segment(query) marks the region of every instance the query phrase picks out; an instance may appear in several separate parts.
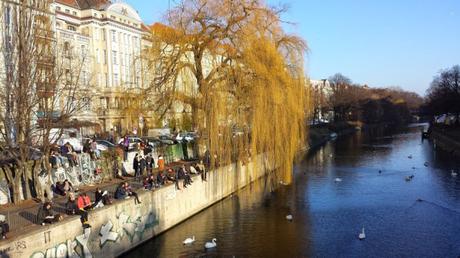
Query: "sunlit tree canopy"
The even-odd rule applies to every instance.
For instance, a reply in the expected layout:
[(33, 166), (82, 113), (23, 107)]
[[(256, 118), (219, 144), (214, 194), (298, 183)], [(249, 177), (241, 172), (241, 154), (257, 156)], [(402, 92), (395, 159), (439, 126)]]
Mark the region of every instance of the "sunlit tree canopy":
[(165, 115), (179, 105), (190, 111), (193, 130), (200, 132), (202, 145), (210, 152), (211, 166), (222, 165), (237, 160), (243, 162), (260, 153), (266, 153), (268, 162), (284, 171), (282, 179), (289, 181), (294, 156), (304, 138), (306, 114), (309, 108), (303, 68), (303, 58), (307, 47), (305, 41), (296, 36), (287, 34), (283, 29), (280, 17), (284, 10), (283, 8), (268, 7), (263, 1), (249, 0), (184, 0), (165, 15), (166, 23), (152, 25), (151, 44), (145, 55), (148, 66), (151, 83), (148, 91), (157, 93), (152, 105), (160, 114)]

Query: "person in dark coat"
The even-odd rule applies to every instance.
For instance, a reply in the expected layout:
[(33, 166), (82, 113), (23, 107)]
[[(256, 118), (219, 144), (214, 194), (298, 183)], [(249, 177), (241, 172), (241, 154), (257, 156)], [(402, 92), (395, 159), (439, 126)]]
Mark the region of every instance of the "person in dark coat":
[(124, 183), (121, 183), (117, 188), (115, 192), (115, 194), (114, 198), (117, 199), (126, 199), (127, 195), (126, 191), (124, 187)]
[(52, 207), (50, 202), (45, 202), (41, 208), (39, 210), (37, 215), (39, 223), (44, 226), (46, 224), (52, 224), (52, 223), (60, 221), (62, 218), (63, 217), (59, 214), (54, 214), (52, 210)]
[(133, 169), (135, 173), (135, 177), (138, 178), (140, 175), (139, 162), (139, 158), (137, 153), (136, 153), (134, 158), (133, 161)]
[(78, 214), (78, 210), (77, 202), (73, 193), (70, 193), (68, 199), (67, 203), (66, 204), (66, 213), (69, 215), (73, 215)]
[(6, 216), (2, 214), (0, 214), (0, 235), (1, 239), (6, 239), (6, 234), (10, 231), (9, 229), (9, 225), (6, 221)]
[(150, 175), (151, 175), (152, 172), (155, 165), (155, 161), (154, 158), (153, 158), (151, 153), (149, 154), (148, 154), (146, 158), (147, 174)]
[(74, 195), (74, 193), (69, 193), (69, 197), (67, 202), (66, 205), (66, 213), (69, 215), (80, 215), (80, 220), (84, 228), (89, 227), (91, 227), (88, 222), (88, 213), (86, 210), (78, 208), (78, 204), (76, 199)]
[(147, 166), (147, 164), (145, 158), (142, 156), (141, 156), (139, 161), (139, 165), (140, 175), (142, 176), (146, 173), (144, 173)]
[(95, 200), (96, 206), (101, 206), (100, 203), (104, 204), (102, 205), (107, 205), (112, 204), (112, 201), (109, 196), (107, 191), (102, 191), (100, 188), (96, 188), (95, 196)]
[(141, 202), (138, 196), (138, 195), (132, 188), (128, 183), (129, 182), (125, 182), (124, 184), (124, 188), (127, 195), (129, 196), (133, 196), (135, 201), (135, 204), (141, 204)]

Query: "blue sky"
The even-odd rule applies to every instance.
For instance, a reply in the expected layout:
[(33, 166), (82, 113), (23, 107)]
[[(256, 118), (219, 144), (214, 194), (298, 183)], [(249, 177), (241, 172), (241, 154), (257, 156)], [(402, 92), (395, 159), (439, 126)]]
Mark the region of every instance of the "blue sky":
[[(307, 58), (307, 74), (314, 79), (326, 78), (337, 72), (344, 74), (357, 83), (367, 84), (371, 86), (397, 86), (424, 95), (433, 77), (441, 70), (460, 63), (460, 0), (291, 0), (267, 0), (269, 4), (287, 3), (290, 7), (283, 19), (297, 24), (293, 25), (286, 25), (286, 30), (299, 35), (306, 39), (310, 48)], [(162, 20), (162, 16), (168, 8), (168, 0), (124, 0), (138, 10), (145, 23), (151, 23)], [(171, 7), (176, 0), (171, 0)]]

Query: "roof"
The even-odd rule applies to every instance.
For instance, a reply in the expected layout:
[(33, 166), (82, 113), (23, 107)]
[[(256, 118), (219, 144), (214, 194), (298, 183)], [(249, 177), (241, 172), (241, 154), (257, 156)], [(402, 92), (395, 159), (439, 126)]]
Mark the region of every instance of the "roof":
[(102, 9), (109, 4), (111, 4), (111, 0), (56, 0), (57, 3), (64, 4), (81, 10), (90, 9), (94, 9), (98, 10)]

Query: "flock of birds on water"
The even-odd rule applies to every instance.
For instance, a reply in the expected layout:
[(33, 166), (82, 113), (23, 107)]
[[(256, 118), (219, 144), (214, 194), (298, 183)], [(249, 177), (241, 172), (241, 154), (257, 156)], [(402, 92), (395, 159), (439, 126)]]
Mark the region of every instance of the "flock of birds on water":
[[(213, 238), (210, 242), (206, 242), (204, 246), (205, 249), (212, 249), (216, 247), (217, 247), (217, 239)], [(186, 238), (183, 242), (184, 245), (190, 245), (194, 243), (195, 241), (195, 236), (191, 236), (193, 237)], [(358, 239), (363, 241), (366, 237), (365, 230), (364, 226), (361, 231), (358, 235)], [(289, 222), (293, 221), (293, 216), (292, 214), (288, 214), (287, 216), (286, 214), (286, 220), (291, 221)], [(415, 176), (413, 175), (412, 175), (404, 177), (406, 181), (411, 181)], [(458, 173), (453, 170), (451, 170), (451, 176), (454, 177), (458, 176)], [(342, 182), (341, 178), (338, 177), (333, 180), (337, 183)], [(423, 166), (428, 167), (429, 166), (429, 162), (425, 162)], [(288, 185), (287, 184), (280, 180), (280, 184), (284, 185)], [(408, 158), (412, 160), (412, 155), (409, 155)], [(378, 170), (379, 174), (381, 174), (383, 170)], [(413, 167), (411, 168), (414, 170), (417, 168)], [(422, 201), (421, 199), (417, 199), (417, 201)], [(330, 157), (332, 157), (332, 154), (330, 154)]]

